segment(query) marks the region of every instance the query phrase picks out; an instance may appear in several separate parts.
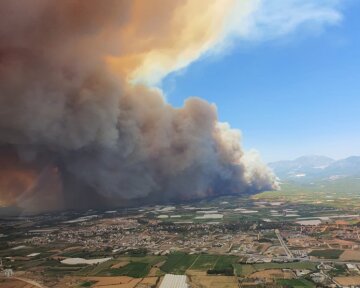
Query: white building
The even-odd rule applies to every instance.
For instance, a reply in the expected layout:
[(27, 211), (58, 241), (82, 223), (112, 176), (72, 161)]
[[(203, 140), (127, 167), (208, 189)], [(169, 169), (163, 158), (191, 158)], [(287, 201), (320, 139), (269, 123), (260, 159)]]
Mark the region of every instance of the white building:
[(161, 283), (160, 288), (189, 288), (189, 286), (187, 283), (187, 279), (186, 275), (180, 275), (166, 274), (163, 279)]
[(13, 270), (11, 269), (5, 269), (3, 272), (5, 277), (9, 277), (13, 276)]

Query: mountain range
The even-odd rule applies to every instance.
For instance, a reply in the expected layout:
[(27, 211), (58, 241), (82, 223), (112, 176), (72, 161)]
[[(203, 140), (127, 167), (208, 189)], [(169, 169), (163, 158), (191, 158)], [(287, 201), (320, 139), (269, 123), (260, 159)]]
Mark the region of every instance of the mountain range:
[(312, 155), (310, 156), (303, 156), (293, 160), (281, 161), (269, 163), (269, 166), (281, 180), (290, 180), (303, 182), (309, 180), (333, 180), (348, 177), (355, 177), (360, 176), (360, 156), (351, 156), (347, 158), (339, 160), (335, 160), (325, 156)]

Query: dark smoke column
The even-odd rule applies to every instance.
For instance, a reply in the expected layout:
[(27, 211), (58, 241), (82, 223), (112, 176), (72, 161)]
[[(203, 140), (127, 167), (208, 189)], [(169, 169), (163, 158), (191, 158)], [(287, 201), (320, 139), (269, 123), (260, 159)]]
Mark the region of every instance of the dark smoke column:
[[(156, 24), (151, 15), (144, 15), (137, 1), (107, 1), (106, 5), (101, 1), (50, 1), (44, 0), (14, 1), (6, 0), (0, 2), (0, 150), (12, 149), (18, 164), (11, 168), (16, 183), (25, 168), (32, 171), (29, 187), (18, 189), (13, 193), (1, 190), (0, 200), (6, 193), (10, 205), (17, 205), (29, 211), (121, 205), (200, 198), (211, 195), (251, 193), (275, 187), (274, 175), (253, 153), (244, 153), (240, 145), (240, 133), (230, 128), (228, 124), (218, 122), (216, 106), (198, 98), (189, 98), (181, 109), (176, 109), (168, 104), (160, 92), (142, 85), (130, 84), (129, 76), (143, 65), (144, 55), (154, 50), (173, 46), (172, 30), (180, 27), (163, 23), (173, 23), (179, 3), (169, 3), (166, 11), (159, 13)], [(45, 180), (48, 171), (54, 171), (53, 189)], [(159, 26), (149, 30), (149, 22)], [(59, 205), (47, 206), (48, 201)], [(15, 189), (9, 184), (5, 190)]]

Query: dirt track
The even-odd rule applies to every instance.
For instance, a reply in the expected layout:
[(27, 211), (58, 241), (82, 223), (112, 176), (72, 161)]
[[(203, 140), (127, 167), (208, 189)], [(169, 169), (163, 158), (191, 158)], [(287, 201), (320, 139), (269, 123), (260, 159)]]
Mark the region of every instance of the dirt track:
[(0, 287), (13, 288), (48, 288), (30, 279), (18, 277), (10, 277), (8, 278), (0, 278)]

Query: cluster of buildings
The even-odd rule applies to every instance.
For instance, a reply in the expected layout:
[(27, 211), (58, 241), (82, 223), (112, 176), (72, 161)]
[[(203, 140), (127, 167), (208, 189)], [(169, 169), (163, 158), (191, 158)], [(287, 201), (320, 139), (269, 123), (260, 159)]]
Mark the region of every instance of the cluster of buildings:
[[(335, 216), (301, 218), (293, 208), (283, 209), (280, 202), (270, 207), (264, 202), (257, 202), (256, 207), (224, 209), (184, 207), (179, 211), (173, 206), (151, 209), (142, 209), (123, 215), (113, 211), (98, 214), (93, 212), (75, 217), (58, 216), (54, 218), (45, 215), (14, 222), (15, 233), (21, 233), (21, 237), (9, 237), (9, 241), (6, 234), (2, 238), (11, 249), (18, 247), (50, 247), (59, 251), (56, 256), (64, 257), (63, 252), (79, 249), (90, 253), (102, 251), (104, 257), (115, 257), (120, 254), (127, 254), (133, 251), (140, 250), (147, 254), (166, 255), (174, 251), (181, 251), (190, 254), (198, 253), (237, 255), (241, 264), (276, 263), (303, 261), (324, 262), (315, 273), (300, 270), (292, 271), (299, 277), (309, 274), (313, 282), (322, 284), (336, 281), (332, 274), (337, 262), (344, 266), (346, 275), (360, 275), (360, 267), (352, 262), (360, 259), (360, 225), (355, 224), (360, 220), (358, 214), (347, 217)], [(313, 250), (333, 250), (348, 251), (345, 258), (331, 259), (312, 255)], [(186, 278), (167, 274), (161, 287), (176, 287), (174, 283), (182, 283), (177, 287), (186, 287)], [(233, 212), (244, 215), (243, 221), (227, 221)], [(42, 252), (23, 255), (22, 260), (40, 256)], [(277, 217), (284, 217), (284, 221), (272, 221)], [(10, 276), (10, 270), (2, 269), (3, 273)], [(6, 259), (17, 260), (11, 256)], [(267, 210), (269, 215), (265, 216)]]

